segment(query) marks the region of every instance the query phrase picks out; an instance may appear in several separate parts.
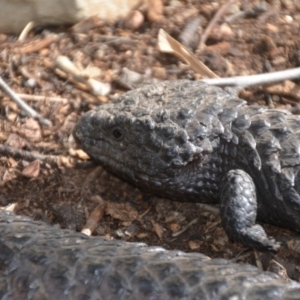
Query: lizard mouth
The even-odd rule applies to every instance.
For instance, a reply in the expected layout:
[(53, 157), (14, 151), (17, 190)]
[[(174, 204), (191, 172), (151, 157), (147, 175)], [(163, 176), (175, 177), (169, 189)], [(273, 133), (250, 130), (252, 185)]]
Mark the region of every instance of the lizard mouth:
[(130, 179), (127, 177), (134, 178), (133, 172), (132, 168), (128, 167), (119, 152), (113, 147), (102, 139), (84, 135), (83, 138), (80, 134), (76, 134), (75, 139), (82, 149), (95, 161), (99, 163), (111, 172), (120, 177), (124, 178), (126, 180)]

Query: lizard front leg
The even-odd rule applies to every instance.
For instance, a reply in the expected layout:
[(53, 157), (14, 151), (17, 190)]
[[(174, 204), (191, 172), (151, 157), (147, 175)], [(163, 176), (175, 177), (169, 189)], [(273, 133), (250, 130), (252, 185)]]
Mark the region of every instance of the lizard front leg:
[(257, 211), (257, 206), (256, 189), (253, 180), (247, 173), (242, 170), (236, 169), (238, 170), (230, 170), (223, 182), (223, 186), (221, 191), (220, 208), (221, 219), (224, 229), (230, 240), (243, 243), (245, 245), (255, 249), (262, 250), (277, 251), (280, 246), (274, 239), (269, 238), (262, 227), (256, 223)]

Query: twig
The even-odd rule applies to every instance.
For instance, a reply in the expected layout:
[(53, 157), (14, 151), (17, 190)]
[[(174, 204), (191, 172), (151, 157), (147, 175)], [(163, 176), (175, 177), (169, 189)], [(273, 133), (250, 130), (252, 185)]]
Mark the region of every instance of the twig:
[(100, 44), (101, 43), (104, 43), (111, 46), (117, 46), (125, 44), (133, 44), (133, 45), (137, 43), (138, 42), (130, 38), (124, 37), (115, 36), (111, 36), (101, 35), (99, 39)]
[(23, 94), (17, 93), (18, 96), (25, 100), (32, 101), (47, 101), (56, 102), (67, 103), (68, 101), (69, 100), (65, 98), (55, 97), (51, 97), (39, 95)]
[(251, 255), (252, 255), (253, 250), (250, 248), (246, 248), (237, 253), (237, 255), (236, 255), (232, 258), (229, 260), (232, 262), (244, 261)]
[(25, 40), (29, 32), (33, 29), (36, 24), (32, 21), (28, 23), (27, 24), (24, 28), (19, 36), (18, 40), (22, 42)]
[(31, 43), (24, 46), (25, 47), (20, 48), (19, 52), (22, 54), (26, 54), (36, 52), (41, 50), (45, 48), (54, 42), (57, 41), (58, 37), (58, 35), (51, 35), (51, 36), (44, 38), (46, 39), (31, 42)]
[(215, 214), (219, 214), (218, 215), (220, 214), (220, 210), (218, 206), (202, 203), (197, 203), (197, 206), (201, 208), (211, 212)]
[(191, 221), (184, 227), (179, 231), (176, 232), (172, 234), (172, 237), (176, 237), (183, 233), (185, 231), (194, 224), (197, 223), (198, 219), (196, 219), (198, 218), (194, 219)]
[(198, 48), (201, 52), (204, 48), (204, 47), (206, 40), (212, 29), (221, 17), (226, 11), (229, 7), (229, 6), (235, 2), (235, 0), (228, 0), (217, 12), (214, 16), (213, 18), (202, 34), (200, 42)]
[(259, 255), (257, 251), (255, 249), (254, 252), (253, 251), (255, 258), (256, 266), (262, 271), (263, 271), (263, 267), (261, 259), (260, 260)]
[(75, 85), (76, 85), (77, 88), (86, 92), (89, 92), (90, 90), (86, 85), (82, 83), (77, 81), (64, 72), (52, 65), (44, 62), (44, 64), (53, 70), (55, 74), (64, 79), (69, 80), (67, 81)]
[[(264, 21), (262, 18), (264, 24), (269, 16), (270, 16), (269, 13), (273, 14), (274, 13), (267, 3), (263, 1), (260, 1), (258, 5), (254, 6), (254, 7), (245, 11), (240, 11), (235, 14), (225, 18), (225, 22), (230, 24), (240, 18), (251, 17), (253, 18), (258, 16), (258, 15), (263, 13), (267, 11), (267, 15), (265, 20)], [(263, 22), (262, 21), (258, 20), (261, 22)]]
[(55, 64), (56, 68), (60, 69), (60, 70), (69, 75), (75, 80), (87, 86), (92, 94), (96, 96), (105, 96), (109, 94), (111, 90), (111, 88), (110, 84), (104, 83), (101, 82), (95, 79), (90, 77), (89, 75), (84, 72), (80, 70), (73, 64), (68, 57), (60, 55), (55, 60)]
[(5, 156), (12, 157), (15, 159), (23, 159), (29, 161), (39, 160), (45, 162), (43, 163), (48, 163), (51, 165), (64, 165), (70, 167), (70, 166), (74, 167), (78, 162), (76, 159), (60, 155), (58, 156), (39, 154), (41, 153), (32, 152), (10, 147), (2, 144), (0, 144), (0, 156), (3, 155)]
[(10, 99), (17, 103), (18, 106), (23, 110), (24, 110), (27, 115), (31, 117), (35, 118), (41, 123), (47, 126), (51, 126), (52, 124), (50, 120), (44, 118), (33, 109), (29, 106), (12, 90), (4, 81), (0, 75), (0, 88), (4, 93), (10, 97)]
[(81, 231), (83, 233), (89, 236), (91, 236), (91, 235), (97, 227), (105, 212), (107, 204), (106, 206), (106, 204), (102, 199), (101, 197), (96, 197), (100, 200), (97, 201), (101, 202), (99, 204), (93, 211), (90, 215), (86, 222), (86, 223)]
[(269, 73), (261, 74), (246, 76), (240, 76), (225, 78), (202, 79), (201, 82), (204, 82), (210, 85), (225, 86), (235, 86), (246, 87), (255, 85), (259, 85), (270, 84), (289, 79), (300, 79), (300, 68), (295, 68), (293, 69)]

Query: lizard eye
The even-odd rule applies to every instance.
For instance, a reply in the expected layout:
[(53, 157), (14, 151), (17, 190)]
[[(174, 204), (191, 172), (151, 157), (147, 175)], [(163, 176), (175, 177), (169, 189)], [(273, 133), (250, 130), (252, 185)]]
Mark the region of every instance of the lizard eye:
[(124, 135), (124, 131), (120, 128), (117, 128), (113, 129), (112, 133), (114, 137), (116, 140), (120, 140), (122, 139)]

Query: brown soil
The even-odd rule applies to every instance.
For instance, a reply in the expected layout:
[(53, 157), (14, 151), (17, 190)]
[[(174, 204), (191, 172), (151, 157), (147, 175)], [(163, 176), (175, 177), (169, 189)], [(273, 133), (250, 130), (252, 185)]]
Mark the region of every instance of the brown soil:
[[(53, 123), (53, 127), (46, 127), (25, 116), (7, 96), (0, 94), (1, 104), (1, 143), (11, 147), (48, 155), (63, 155), (67, 161), (72, 156), (80, 160), (71, 137), (72, 129), (79, 116), (86, 111), (111, 100), (126, 91), (126, 87), (139, 85), (149, 81), (158, 80), (195, 79), (199, 78), (176, 57), (158, 52), (156, 47), (158, 30), (162, 28), (177, 40), (185, 41), (188, 36), (180, 37), (186, 25), (199, 16), (200, 25), (187, 44), (202, 62), (221, 77), (262, 73), (298, 67), (300, 63), (300, 5), (297, 0), (265, 1), (238, 1), (237, 7), (246, 14), (240, 15), (233, 10), (221, 18), (208, 37), (204, 51), (198, 51), (199, 37), (219, 8), (222, 1), (196, 0), (164, 1), (164, 11), (162, 16), (147, 17), (147, 12), (142, 10), (147, 18), (133, 31), (132, 16), (111, 24), (93, 18), (75, 28), (43, 28), (29, 34), (24, 42), (18, 42), (16, 36), (0, 35), (0, 75), (16, 93), (47, 96), (45, 100), (27, 100), (28, 104)], [(105, 214), (93, 234), (134, 241), (143, 241), (150, 245), (160, 245), (167, 248), (202, 252), (212, 257), (220, 257), (262, 265), (264, 269), (271, 269), (284, 275), (285, 269), (290, 278), (300, 280), (299, 265), (300, 238), (297, 234), (280, 228), (264, 225), (268, 233), (284, 244), (277, 255), (250, 252), (243, 254), (244, 246), (229, 242), (221, 226), (218, 214), (197, 204), (175, 202), (143, 194), (137, 189), (121, 181), (91, 163), (83, 162), (75, 164), (70, 161), (58, 165), (42, 162), (28, 163), (28, 157), (17, 159), (2, 155), (0, 159), (0, 206), (17, 203), (16, 212), (66, 228), (81, 230), (92, 211), (104, 200), (106, 207)], [(54, 62), (57, 55), (65, 55), (77, 65), (85, 68), (92, 65), (102, 70), (97, 79), (111, 84), (112, 92), (107, 96), (95, 97), (54, 72)], [(243, 95), (249, 102), (278, 107), (298, 107), (299, 94), (288, 89), (289, 83), (281, 83), (276, 91), (258, 87), (246, 91)], [(124, 78), (123, 67), (143, 75), (136, 84), (131, 78)], [(260, 3), (268, 5), (265, 9), (256, 9)], [(59, 97), (64, 101), (53, 101), (52, 97)], [(49, 32), (54, 32), (57, 36), (51, 37)]]

